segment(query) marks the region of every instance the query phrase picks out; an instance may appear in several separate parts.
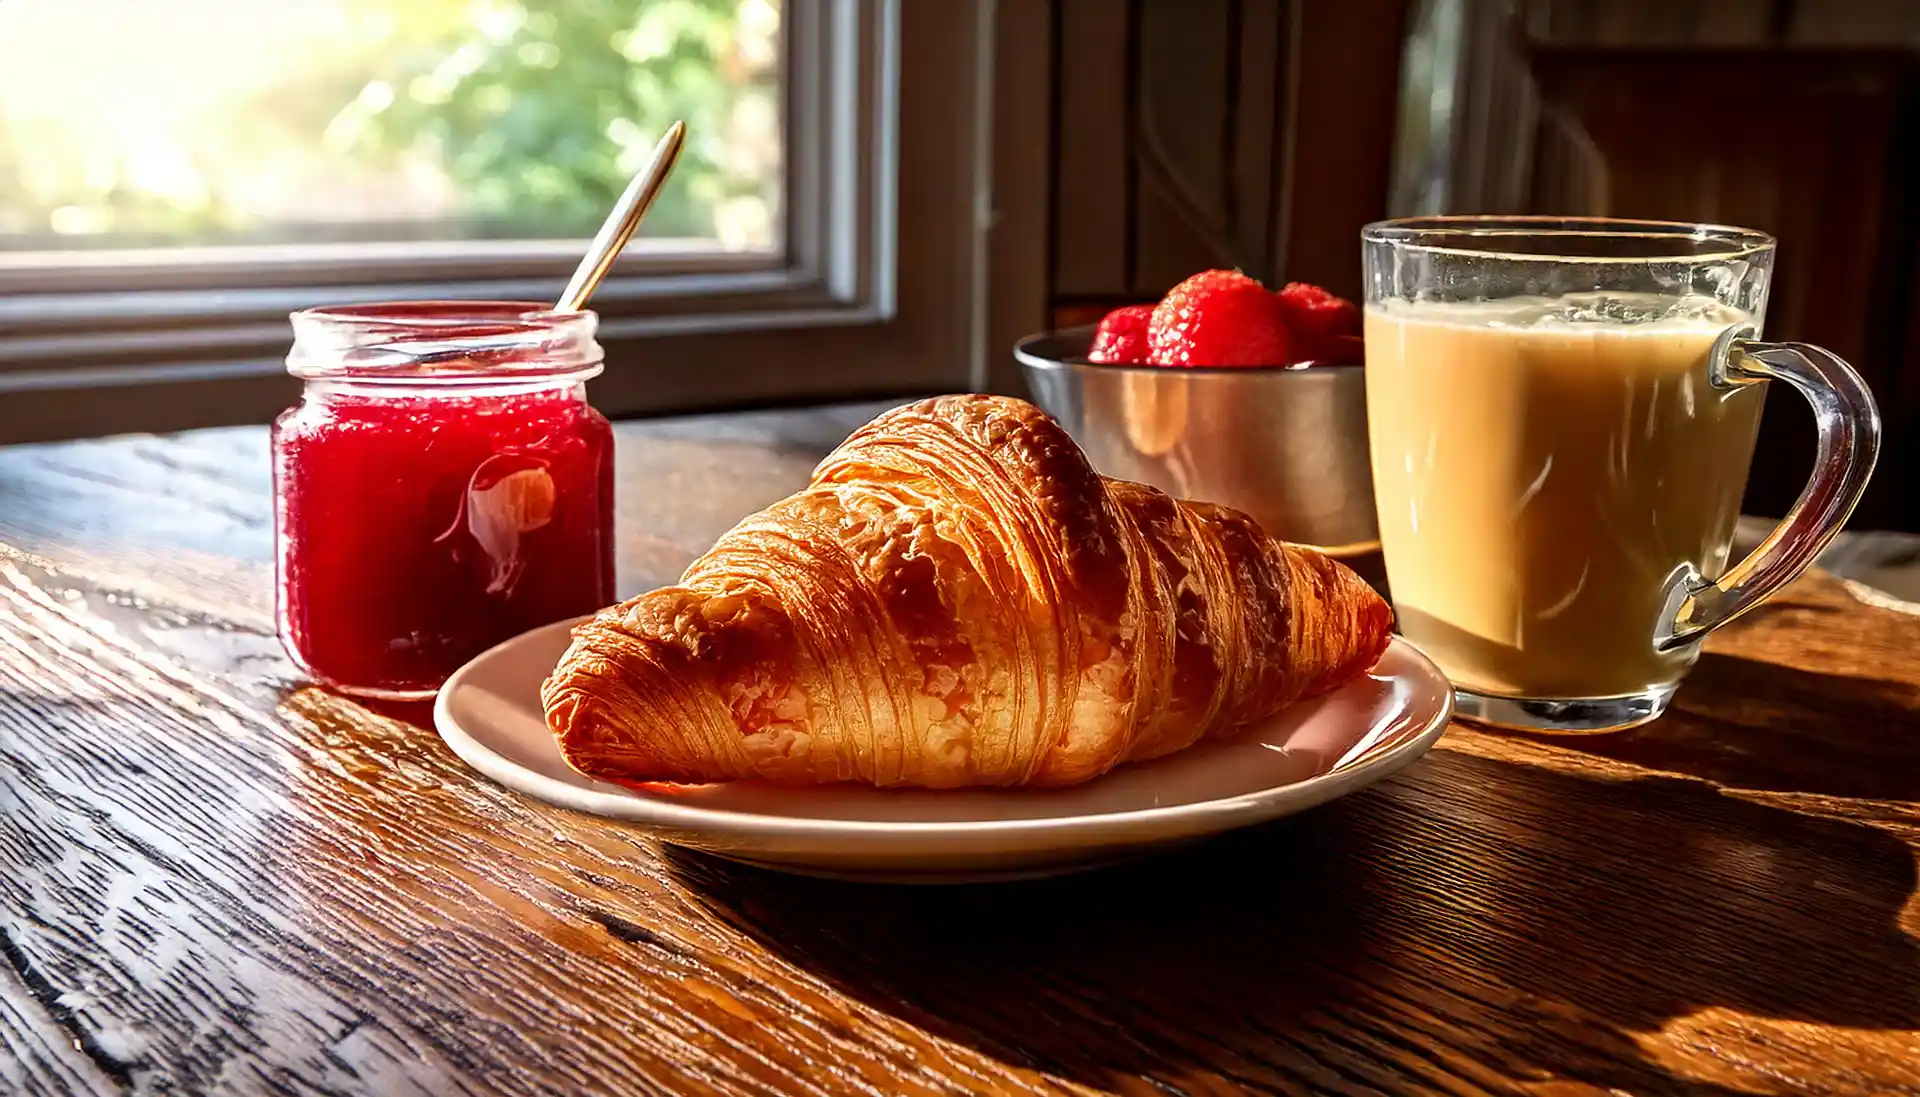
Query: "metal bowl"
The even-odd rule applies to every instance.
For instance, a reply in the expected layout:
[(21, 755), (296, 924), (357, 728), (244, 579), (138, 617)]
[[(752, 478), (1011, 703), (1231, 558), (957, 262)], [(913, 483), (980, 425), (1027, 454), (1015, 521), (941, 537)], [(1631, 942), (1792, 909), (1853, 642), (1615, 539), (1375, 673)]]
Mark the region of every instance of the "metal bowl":
[(1095, 329), (1089, 326), (1029, 336), (1014, 347), (1037, 403), (1064, 425), (1101, 474), (1150, 484), (1178, 498), (1214, 501), (1249, 513), (1271, 534), (1343, 557), (1378, 552), (1378, 539), (1368, 447), (1363, 366), (1334, 365), (1305, 368), (1179, 368), (1098, 364), (1085, 361)]

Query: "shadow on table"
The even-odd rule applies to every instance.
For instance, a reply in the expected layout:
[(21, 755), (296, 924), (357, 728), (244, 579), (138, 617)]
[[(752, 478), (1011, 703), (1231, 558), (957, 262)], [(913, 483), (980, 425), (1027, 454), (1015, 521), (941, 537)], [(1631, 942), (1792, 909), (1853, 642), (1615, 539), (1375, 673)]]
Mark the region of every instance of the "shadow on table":
[(1649, 725), (1620, 734), (1540, 740), (1587, 753), (1710, 780), (1727, 788), (1883, 800), (1920, 801), (1920, 684), (1821, 673), (1759, 660), (1706, 652), (1684, 682), (1668, 715)]
[[(1140, 1076), (1180, 1091), (1216, 1081), (1261, 1088), (1374, 1086), (1392, 1092), (1445, 1082), (1561, 1078), (1624, 1091), (1742, 1092), (1671, 1072), (1637, 1038), (1706, 1008), (1862, 1030), (1920, 1028), (1920, 947), (1897, 924), (1916, 877), (1910, 848), (1873, 828), (1754, 805), (1685, 779), (1603, 782), (1441, 750), (1389, 785), (1285, 822), (1150, 861), (1087, 875), (1013, 885), (914, 889), (791, 878), (688, 853), (671, 854), (673, 870), (713, 912), (854, 998), (997, 1058), (1097, 1086)], [(1769, 1049), (1757, 1041), (1739, 1047), (1753, 1070), (1766, 1071)]]

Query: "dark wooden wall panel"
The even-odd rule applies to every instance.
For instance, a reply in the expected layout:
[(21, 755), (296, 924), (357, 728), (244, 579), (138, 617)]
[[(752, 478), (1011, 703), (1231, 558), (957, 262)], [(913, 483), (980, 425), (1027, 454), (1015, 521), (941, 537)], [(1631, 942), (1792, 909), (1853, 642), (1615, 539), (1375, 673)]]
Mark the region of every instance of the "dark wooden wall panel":
[(1129, 73), (1130, 17), (1126, 0), (1058, 0), (1058, 127), (1056, 172), (1054, 293), (1081, 297), (1121, 295), (1129, 284), (1129, 254), (1134, 184), (1128, 139), (1130, 88), (1137, 85)]
[(1709, 37), (1718, 44), (1760, 44), (1767, 41), (1778, 18), (1775, 0), (1654, 0), (1650, 3), (1618, 0), (1531, 0), (1523, 5), (1529, 17), (1529, 30), (1535, 39), (1572, 41), (1602, 45), (1638, 45), (1695, 43)]
[(1149, 297), (1202, 268), (1244, 264), (1228, 223), (1229, 146), (1225, 136), (1239, 92), (1227, 86), (1237, 71), (1238, 45), (1231, 30), (1227, 0), (1183, 0), (1178, 4), (1161, 1), (1139, 4), (1139, 98), (1132, 150), (1142, 161), (1142, 182), (1137, 194), (1138, 252), (1131, 292)]
[(1359, 232), (1363, 225), (1386, 215), (1406, 13), (1403, 0), (1343, 0), (1337, 3), (1303, 3), (1295, 6), (1300, 20), (1296, 97), (1288, 147), (1293, 163), (1283, 191), (1288, 207), (1279, 279), (1313, 281), (1345, 296), (1358, 297), (1361, 286)]
[(1300, 277), (1352, 295), (1359, 287), (1358, 229), (1385, 214), (1406, 0), (1349, 0), (1341, 4), (1280, 0), (1057, 0), (1056, 192), (1052, 245), (1051, 313), (1058, 324), (1083, 322), (1122, 302), (1154, 299), (1185, 276), (1209, 267), (1238, 267), (1271, 282)]
[(1277, 227), (1285, 178), (1285, 153), (1283, 137), (1289, 118), (1287, 111), (1290, 71), (1287, 61), (1289, 37), (1295, 29), (1288, 17), (1287, 5), (1277, 0), (1248, 0), (1239, 6), (1237, 94), (1233, 118), (1232, 175), (1227, 193), (1231, 205), (1227, 211), (1229, 231), (1249, 251), (1249, 260), (1263, 276), (1276, 270)]

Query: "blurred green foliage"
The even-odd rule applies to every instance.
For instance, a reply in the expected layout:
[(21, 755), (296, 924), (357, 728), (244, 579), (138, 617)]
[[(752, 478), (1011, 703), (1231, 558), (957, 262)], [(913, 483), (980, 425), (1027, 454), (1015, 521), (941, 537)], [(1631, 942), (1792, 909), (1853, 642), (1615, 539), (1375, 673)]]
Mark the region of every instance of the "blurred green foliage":
[[(267, 79), (166, 133), (141, 133), (142, 148), (117, 143), (119, 128), (47, 115), (11, 117), (0, 102), (0, 248), (146, 245), (274, 240), (585, 236), (591, 232), (673, 119), (686, 119), (691, 136), (675, 175), (641, 231), (648, 236), (712, 238), (729, 247), (777, 246), (780, 193), (780, 0), (330, 0), (325, 32), (297, 42)], [(152, 157), (152, 140), (172, 141), (168, 155), (195, 176), (165, 192), (142, 186), (141, 155)]]
[[(686, 119), (692, 136), (674, 179), (651, 214), (644, 231), (651, 236), (715, 236), (715, 213), (735, 198), (777, 203), (777, 173), (728, 164), (739, 157), (736, 136), (755, 96), (773, 113), (778, 78), (771, 65), (754, 70), (739, 45), (743, 4), (736, 0), (571, 0), (541, 3), (493, 0), (468, 6), (463, 18), (429, 36), (407, 35), (406, 47), (390, 50), (368, 80), (393, 92), (362, 93), (330, 122), (330, 132), (354, 150), (397, 159), (410, 156), (439, 162), (468, 200), (468, 214), (523, 234), (574, 235), (592, 231), (673, 119)], [(387, 0), (362, 0), (389, 9)]]

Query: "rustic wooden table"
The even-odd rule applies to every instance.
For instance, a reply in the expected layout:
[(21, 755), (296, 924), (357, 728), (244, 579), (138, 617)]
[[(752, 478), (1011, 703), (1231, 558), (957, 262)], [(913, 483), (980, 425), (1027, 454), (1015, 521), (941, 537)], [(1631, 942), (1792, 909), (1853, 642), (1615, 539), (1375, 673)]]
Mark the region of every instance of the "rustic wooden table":
[[(1825, 576), (1812, 576), (1713, 641), (1669, 718), (1631, 735), (1552, 743), (1454, 728), (1435, 752), (1391, 782), (1297, 818), (1133, 866), (1037, 883), (949, 889), (893, 889), (790, 878), (665, 849), (627, 829), (523, 799), (474, 776), (439, 743), (420, 708), (369, 708), (302, 684), (272, 638), (269, 492), (264, 431), (249, 429), (0, 450), (0, 1071), (0, 1093), (1085, 1093), (1920, 1093), (1920, 615)], [(621, 427), (621, 589), (663, 581), (740, 515), (799, 485), (814, 459), (871, 409), (793, 411), (632, 424)]]

